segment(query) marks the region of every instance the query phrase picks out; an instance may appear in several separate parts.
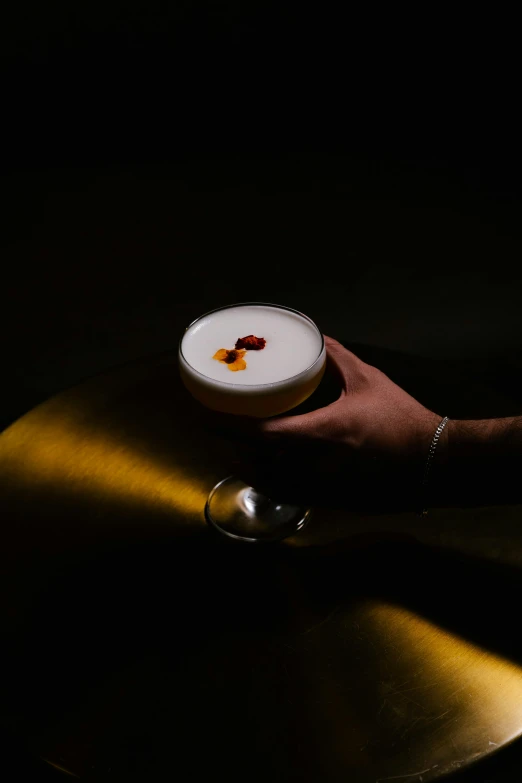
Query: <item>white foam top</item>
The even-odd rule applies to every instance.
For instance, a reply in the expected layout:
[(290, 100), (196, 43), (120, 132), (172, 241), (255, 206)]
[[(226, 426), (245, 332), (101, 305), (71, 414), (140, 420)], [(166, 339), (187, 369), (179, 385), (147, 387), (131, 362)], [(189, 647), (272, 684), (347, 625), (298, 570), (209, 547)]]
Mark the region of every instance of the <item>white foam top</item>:
[[(187, 330), (182, 341), (182, 352), (186, 360), (194, 369), (208, 377), (222, 382), (243, 385), (254, 385), (278, 382), (287, 379), (304, 371), (318, 359), (321, 350), (322, 338), (316, 327), (303, 316), (275, 306), (265, 305), (239, 305), (211, 313), (201, 318)], [(244, 356), (247, 366), (245, 370), (232, 372), (227, 365), (212, 358), (219, 349), (233, 349), (237, 340), (251, 334), (266, 339), (265, 349), (258, 351), (248, 350)]]

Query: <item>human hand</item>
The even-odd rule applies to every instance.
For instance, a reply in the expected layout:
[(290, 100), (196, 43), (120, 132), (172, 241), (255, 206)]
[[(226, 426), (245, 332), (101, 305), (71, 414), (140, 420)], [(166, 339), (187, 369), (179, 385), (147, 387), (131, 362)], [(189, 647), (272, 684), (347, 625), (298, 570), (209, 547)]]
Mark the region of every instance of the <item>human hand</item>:
[[(422, 475), (433, 436), (442, 417), (427, 409), (375, 367), (366, 364), (332, 338), (325, 337), (329, 362), (341, 382), (341, 394), (335, 402), (306, 414), (252, 421), (248, 425), (248, 431), (258, 437), (257, 457), (239, 467), (239, 474), (258, 489), (283, 501), (291, 500), (323, 505), (332, 504), (367, 510), (397, 510), (417, 507)], [(437, 448), (442, 452), (445, 445), (442, 441)]]

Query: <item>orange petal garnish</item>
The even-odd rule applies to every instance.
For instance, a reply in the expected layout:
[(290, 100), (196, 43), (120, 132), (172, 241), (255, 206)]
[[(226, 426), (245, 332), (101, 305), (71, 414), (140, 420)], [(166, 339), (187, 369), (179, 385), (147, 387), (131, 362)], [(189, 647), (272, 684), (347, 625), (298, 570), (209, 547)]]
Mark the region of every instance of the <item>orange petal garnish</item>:
[(247, 365), (243, 357), (246, 352), (245, 350), (234, 350), (220, 349), (214, 354), (213, 359), (220, 361), (222, 363), (226, 364), (231, 371), (235, 372), (246, 369)]

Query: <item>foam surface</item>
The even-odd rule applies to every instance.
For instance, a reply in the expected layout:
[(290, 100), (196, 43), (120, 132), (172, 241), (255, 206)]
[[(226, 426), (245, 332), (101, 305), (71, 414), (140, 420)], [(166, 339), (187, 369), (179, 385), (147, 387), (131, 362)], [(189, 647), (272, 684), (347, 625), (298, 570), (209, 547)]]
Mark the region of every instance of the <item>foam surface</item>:
[[(300, 315), (274, 306), (260, 305), (246, 305), (220, 310), (203, 317), (187, 330), (182, 341), (182, 351), (186, 360), (194, 369), (208, 377), (223, 382), (244, 385), (253, 385), (271, 383), (287, 379), (304, 371), (316, 361), (321, 349), (321, 336), (313, 324)], [(244, 357), (248, 366), (244, 371), (231, 372), (227, 365), (213, 359), (213, 355), (221, 348), (232, 349), (238, 339), (250, 334), (266, 338), (266, 347), (260, 351), (247, 351)]]

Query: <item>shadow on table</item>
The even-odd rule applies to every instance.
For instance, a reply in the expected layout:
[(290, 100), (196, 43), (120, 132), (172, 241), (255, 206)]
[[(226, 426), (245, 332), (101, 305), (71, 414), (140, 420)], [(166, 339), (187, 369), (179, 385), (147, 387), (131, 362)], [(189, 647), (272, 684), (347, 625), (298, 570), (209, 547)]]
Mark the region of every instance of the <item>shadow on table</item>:
[[(137, 780), (145, 774), (183, 766), (194, 753), (193, 780), (203, 779), (215, 763), (230, 763), (231, 779), (260, 755), (252, 780), (290, 780), (297, 770), (306, 781), (318, 779), (323, 761), (321, 753), (307, 753), (305, 770), (299, 757), (301, 721), (294, 721), (289, 735), (287, 702), (279, 713), (281, 694), (291, 693), (287, 670), (295, 659), (280, 641), (304, 633), (307, 625), (342, 605), (346, 611), (363, 599), (374, 598), (404, 606), (466, 640), (522, 664), (522, 643), (517, 630), (518, 607), (522, 598), (522, 572), (516, 568), (456, 554), (396, 538), (356, 541), (342, 551), (323, 548), (244, 547), (220, 538), (211, 531), (170, 541), (154, 539), (91, 547), (69, 557), (53, 559), (32, 572), (32, 603), (18, 616), (16, 632), (4, 644), (7, 678), (3, 704), (18, 715), (17, 729), (34, 751), (98, 779), (108, 779)], [(276, 742), (282, 732), (287, 736), (283, 746)], [(319, 652), (318, 665), (324, 668), (323, 654)], [(299, 688), (300, 674), (291, 686)], [(97, 778), (91, 768), (104, 773)]]
[[(251, 780), (288, 781), (299, 772), (303, 779), (321, 779), (321, 755), (308, 754), (305, 768), (299, 768), (300, 732), (289, 736), (284, 714), (273, 710), (288, 687), (287, 655), (279, 641), (296, 622), (295, 611), (300, 594), (311, 596), (311, 615), (321, 617), (341, 601), (348, 606), (364, 598), (378, 597), (405, 607), (487, 650), (522, 664), (522, 644), (516, 624), (522, 593), (522, 571), (515, 567), (423, 545), (403, 536), (374, 534), (331, 547), (249, 547), (234, 544), (209, 530), (172, 536), (148, 528), (146, 517), (129, 540), (112, 530), (110, 538), (38, 556), (27, 541), (26, 560), (9, 585), (7, 630), (4, 645), (6, 679), (4, 683), (5, 724), (11, 722), (33, 752), (62, 760), (63, 766), (84, 770), (85, 779), (151, 779), (166, 769), (181, 769), (188, 755), (194, 755), (192, 780), (210, 773), (219, 759), (224, 763), (233, 745), (233, 767), (236, 772), (251, 768), (251, 758), (259, 759)], [(366, 346), (351, 346), (358, 355), (379, 367), (425, 404), (453, 416), (494, 416), (520, 412), (513, 394), (517, 364), (487, 365), (474, 375), (462, 364), (421, 360)], [(63, 508), (67, 528), (72, 531), (82, 517), (71, 505)], [(150, 424), (136, 424), (136, 443), (151, 436)], [(168, 406), (168, 390), (158, 394), (147, 397)], [(169, 441), (159, 415), (158, 438)], [(251, 735), (255, 725), (263, 726), (259, 737)], [(325, 384), (325, 401), (335, 389)]]
[(522, 595), (522, 568), (437, 547), (424, 545), (407, 535), (375, 533), (322, 547), (298, 548), (292, 556), (304, 582), (313, 579), (315, 599), (329, 605), (336, 595), (340, 599), (373, 597), (396, 603), (415, 612), (476, 645), (522, 665), (522, 639), (516, 618)]

